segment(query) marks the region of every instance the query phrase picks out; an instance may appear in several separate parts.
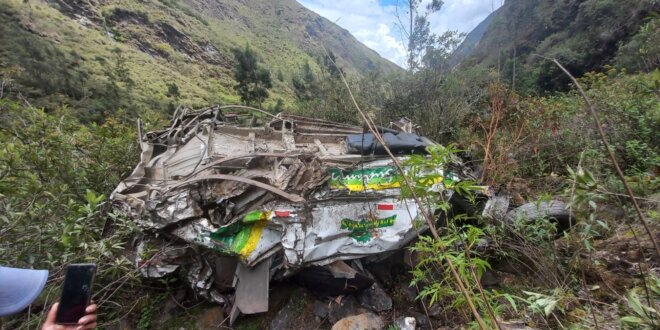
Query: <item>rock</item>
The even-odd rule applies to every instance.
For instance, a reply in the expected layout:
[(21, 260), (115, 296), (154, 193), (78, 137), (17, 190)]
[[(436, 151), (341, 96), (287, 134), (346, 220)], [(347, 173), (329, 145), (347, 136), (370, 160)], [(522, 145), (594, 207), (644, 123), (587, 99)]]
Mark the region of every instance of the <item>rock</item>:
[(316, 300), (314, 303), (314, 315), (321, 319), (328, 319), (332, 324), (343, 318), (349, 316), (357, 315), (366, 312), (366, 310), (360, 307), (355, 297), (351, 295), (340, 298), (340, 303), (330, 299), (326, 300)]
[(314, 315), (321, 319), (325, 319), (328, 316), (330, 308), (329, 303), (325, 303), (317, 299), (314, 303)]
[(384, 324), (381, 318), (377, 315), (373, 313), (365, 313), (363, 314), (346, 317), (340, 320), (333, 325), (332, 330), (379, 330), (384, 328)]
[(415, 287), (411, 287), (407, 282), (400, 282), (399, 287), (400, 291), (404, 293), (405, 297), (409, 302), (413, 302), (416, 300), (417, 294)]
[(511, 320), (509, 321), (498, 321), (501, 330), (536, 330), (533, 328), (528, 327), (524, 321), (516, 320)]
[(277, 313), (270, 323), (269, 329), (279, 330), (280, 329), (292, 329), (295, 321), (303, 312), (303, 311), (311, 299), (305, 290), (296, 290), (289, 298), (289, 302), (281, 309)]
[(422, 329), (432, 329), (431, 325), (428, 318), (425, 314), (417, 312), (413, 312), (413, 316), (415, 317), (416, 321), (416, 326), (417, 326)]
[(155, 328), (159, 328), (163, 327), (172, 319), (176, 317), (179, 312), (184, 309), (180, 307), (186, 296), (186, 292), (185, 289), (179, 289), (173, 294), (168, 296), (162, 304), (160, 305), (158, 313), (154, 313), (153, 317), (152, 322)]
[(270, 324), (269, 329), (273, 330), (284, 329), (291, 329), (292, 325), (299, 313), (293, 303), (296, 297), (291, 297), (289, 303), (280, 310), (275, 317), (271, 320)]
[(197, 324), (198, 328), (203, 329), (208, 329), (217, 328), (223, 322), (225, 318), (225, 314), (223, 308), (219, 306), (215, 306), (202, 311), (199, 315), (197, 319)]
[(443, 309), (440, 304), (436, 302), (435, 304), (431, 305), (430, 304), (430, 299), (425, 299), (425, 302), (427, 307), (427, 311), (430, 317), (435, 317), (439, 316), (442, 313)]
[(353, 294), (342, 298), (338, 304), (334, 300), (326, 303), (327, 309), (327, 314), (326, 318), (332, 323), (334, 323), (343, 318), (356, 315), (367, 312), (363, 307), (362, 309)]
[(415, 330), (416, 328), (416, 319), (413, 317), (403, 317), (404, 316), (397, 318), (397, 319), (394, 324), (399, 330)]
[(278, 285), (274, 286), (269, 297), (269, 305), (272, 310), (277, 312), (274, 316), (268, 317), (269, 322), (268, 329), (295, 329), (299, 327), (300, 322), (304, 322), (306, 327), (313, 328), (317, 328), (320, 324), (320, 319), (315, 319), (309, 314), (313, 311), (311, 307), (316, 307), (316, 303), (312, 306), (309, 305), (313, 300), (307, 290), (289, 285)]
[(499, 277), (493, 271), (487, 270), (483, 273), (483, 274), (480, 281), (481, 281), (481, 285), (484, 287), (489, 287), (499, 285), (500, 281)]
[(368, 308), (375, 312), (380, 312), (390, 310), (392, 309), (392, 299), (385, 292), (382, 286), (376, 281), (372, 286), (365, 290), (357, 294), (357, 298), (360, 303), (363, 307)]

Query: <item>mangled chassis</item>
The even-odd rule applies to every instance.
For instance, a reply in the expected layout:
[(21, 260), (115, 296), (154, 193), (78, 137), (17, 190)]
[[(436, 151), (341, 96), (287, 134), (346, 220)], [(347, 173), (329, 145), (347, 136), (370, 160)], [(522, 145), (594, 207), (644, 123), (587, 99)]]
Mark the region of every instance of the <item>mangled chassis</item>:
[[(240, 116), (223, 112), (231, 107), (215, 107), (194, 111), (179, 107), (169, 128), (145, 134), (140, 130), (141, 160), (131, 175), (121, 182), (111, 197), (149, 235), (138, 247), (137, 265), (146, 277), (160, 277), (173, 272), (180, 264), (190, 264), (188, 278), (194, 290), (203, 297), (219, 303), (229, 303), (230, 299), (222, 293), (235, 288), (234, 317), (240, 312), (248, 314), (267, 311), (268, 283), (271, 278), (287, 276), (308, 265), (326, 265), (338, 276), (352, 276), (341, 261), (368, 257), (377, 258), (405, 246), (424, 229), (424, 222), (417, 218), (417, 206), (413, 201), (400, 198), (398, 174), (390, 159), (364, 146), (364, 141), (368, 134), (360, 127), (286, 114), (274, 116), (262, 112), (257, 114), (270, 120), (256, 127), (256, 116), (248, 116), (249, 125), (239, 125)], [(430, 144), (429, 140), (412, 133), (414, 126), (408, 121), (403, 120), (381, 130), (396, 139), (409, 139), (397, 150), (402, 156)], [(361, 150), (349, 152), (351, 138), (362, 142)], [(467, 176), (459, 166), (451, 176), (455, 179)], [(155, 247), (160, 250), (152, 255), (148, 252)]]

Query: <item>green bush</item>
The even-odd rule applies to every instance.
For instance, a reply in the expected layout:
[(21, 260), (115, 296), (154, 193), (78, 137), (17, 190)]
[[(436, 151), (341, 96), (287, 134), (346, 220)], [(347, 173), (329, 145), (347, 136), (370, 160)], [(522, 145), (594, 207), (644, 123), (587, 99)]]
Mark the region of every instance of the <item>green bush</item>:
[(649, 72), (660, 67), (660, 16), (656, 16), (650, 18), (640, 29), (638, 33), (626, 44), (619, 49), (616, 59), (617, 64), (632, 71), (638, 71)]
[[(136, 229), (132, 221), (112, 212), (106, 198), (122, 177), (129, 174), (139, 155), (133, 126), (110, 118), (101, 125), (82, 126), (66, 109), (58, 109), (49, 113), (11, 101), (0, 99), (0, 210), (0, 264), (27, 268), (50, 269), (51, 278), (39, 301), (50, 304), (59, 294), (63, 270), (68, 263), (85, 262), (97, 262), (98, 268), (94, 299), (101, 305), (101, 321), (112, 319), (129, 308), (124, 303), (110, 304), (125, 292), (119, 290), (120, 286), (136, 284), (137, 279), (133, 264), (124, 253), (130, 238), (135, 235)], [(7, 322), (9, 327), (35, 328), (43, 317), (32, 317), (28, 323), (20, 314)]]
[[(547, 97), (522, 96), (510, 91), (490, 95), (491, 101), (496, 96), (503, 99), (503, 113), (494, 135), (491, 152), (499, 152), (496, 163), (506, 167), (507, 180), (512, 177), (531, 177), (552, 174), (565, 174), (566, 165), (576, 166), (583, 151), (585, 155), (583, 165), (604, 176), (611, 172), (611, 166), (594, 121), (587, 109), (582, 97), (575, 89), (567, 93), (560, 93)], [(660, 72), (656, 71), (648, 74), (628, 75), (611, 67), (608, 72), (587, 74), (579, 80), (597, 111), (608, 140), (628, 176), (651, 172), (660, 165)], [(458, 138), (461, 144), (471, 145), (477, 159), (482, 159), (484, 151), (484, 128), (488, 126), (493, 115), (493, 108), (491, 103), (486, 113), (475, 113), (464, 121), (462, 134)]]

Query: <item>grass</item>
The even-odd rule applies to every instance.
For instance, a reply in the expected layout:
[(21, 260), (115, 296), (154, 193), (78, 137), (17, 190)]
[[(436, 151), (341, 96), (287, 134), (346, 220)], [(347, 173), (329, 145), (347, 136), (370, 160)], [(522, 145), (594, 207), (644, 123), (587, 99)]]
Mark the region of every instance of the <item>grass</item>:
[[(332, 36), (337, 28), (333, 26), (317, 40), (308, 40), (305, 35), (306, 24), (313, 15), (287, 4), (278, 5), (267, 2), (247, 5), (236, 3), (224, 5), (214, 3), (194, 2), (187, 4), (178, 0), (166, 0), (143, 2), (124, 0), (92, 5), (98, 16), (89, 18), (99, 24), (81, 24), (45, 1), (0, 0), (3, 5), (0, 11), (10, 18), (0, 29), (3, 47), (0, 51), (0, 77), (5, 69), (17, 65), (29, 71), (30, 64), (20, 58), (31, 58), (30, 50), (25, 48), (25, 41), (35, 44), (37, 49), (52, 48), (54, 53), (44, 55), (51, 67), (65, 68), (49, 74), (56, 79), (73, 71), (85, 77), (80, 97), (53, 97), (53, 91), (40, 88), (38, 78), (26, 72), (17, 82), (17, 90), (31, 90), (30, 99), (38, 106), (55, 107), (63, 103), (84, 112), (91, 108), (102, 108), (94, 111), (114, 111), (113, 107), (131, 107), (137, 114), (149, 110), (168, 108), (168, 104), (182, 103), (193, 106), (202, 106), (214, 103), (238, 103), (239, 99), (233, 89), (231, 49), (248, 44), (260, 54), (265, 67), (269, 69), (274, 77), (281, 70), (287, 79), (275, 83), (263, 107), (273, 106), (278, 98), (289, 104), (295, 99), (290, 80), (306, 60), (319, 71), (314, 58), (322, 53), (320, 43), (330, 46), (346, 44), (350, 51), (343, 51), (350, 57), (342, 61), (347, 71), (355, 75), (363, 74), (365, 58), (380, 65), (384, 70), (394, 70), (391, 64), (373, 54), (365, 47), (339, 36)], [(115, 104), (112, 96), (93, 104), (89, 100), (101, 98), (99, 90), (107, 90), (108, 71), (116, 61), (115, 49), (120, 50), (134, 85), (130, 102)], [(183, 51), (162, 36), (161, 28), (165, 23), (184, 35), (184, 43), (194, 48)], [(221, 63), (216, 66), (200, 59), (203, 45), (211, 45), (218, 50)], [(166, 96), (168, 82), (179, 86), (180, 98), (173, 99)], [(81, 58), (74, 62), (58, 54), (70, 54), (74, 52)], [(152, 56), (138, 48), (147, 46), (160, 55)]]

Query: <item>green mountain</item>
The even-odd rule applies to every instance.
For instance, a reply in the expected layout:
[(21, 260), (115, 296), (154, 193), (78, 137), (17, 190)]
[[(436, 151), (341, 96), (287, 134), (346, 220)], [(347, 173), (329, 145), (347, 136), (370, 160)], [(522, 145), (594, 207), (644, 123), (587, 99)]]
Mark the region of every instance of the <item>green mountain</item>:
[[(569, 80), (552, 64), (535, 55), (557, 58), (572, 72), (578, 76), (590, 71), (599, 70), (608, 64), (615, 64), (621, 48), (625, 48), (639, 31), (644, 24), (660, 10), (660, 3), (656, 1), (642, 0), (566, 0), (556, 1), (534, 0), (507, 0), (494, 16), (486, 19), (488, 26), (478, 42), (472, 39), (467, 40), (459, 50), (469, 48), (470, 44), (477, 44), (465, 56), (462, 65), (472, 66), (481, 64), (499, 69), (503, 76), (510, 80), (517, 79), (517, 87), (541, 90), (554, 90), (566, 88)], [(483, 22), (477, 29), (483, 27)]]
[(4, 93), (18, 93), (40, 106), (48, 108), (65, 104), (95, 118), (114, 108), (129, 108), (133, 111), (183, 103), (198, 105), (220, 102), (239, 102), (232, 85), (236, 84), (232, 77), (233, 59), (231, 49), (248, 45), (260, 55), (264, 67), (271, 71), (274, 83), (268, 103), (275, 103), (276, 99), (291, 100), (294, 96), (291, 80), (307, 60), (316, 72), (322, 69), (315, 63), (327, 53), (323, 47), (336, 55), (338, 64), (350, 76), (358, 78), (373, 72), (384, 74), (402, 72), (400, 68), (357, 41), (349, 32), (303, 7), (294, 0), (226, 0), (218, 1), (184, 0), (0, 0), (0, 75), (5, 83)]
[(465, 38), (457, 48), (453, 51), (448, 60), (449, 67), (454, 67), (458, 65), (470, 55), (474, 49), (479, 43), (486, 32), (488, 28), (498, 13), (498, 9), (490, 14), (470, 32), (465, 36)]

